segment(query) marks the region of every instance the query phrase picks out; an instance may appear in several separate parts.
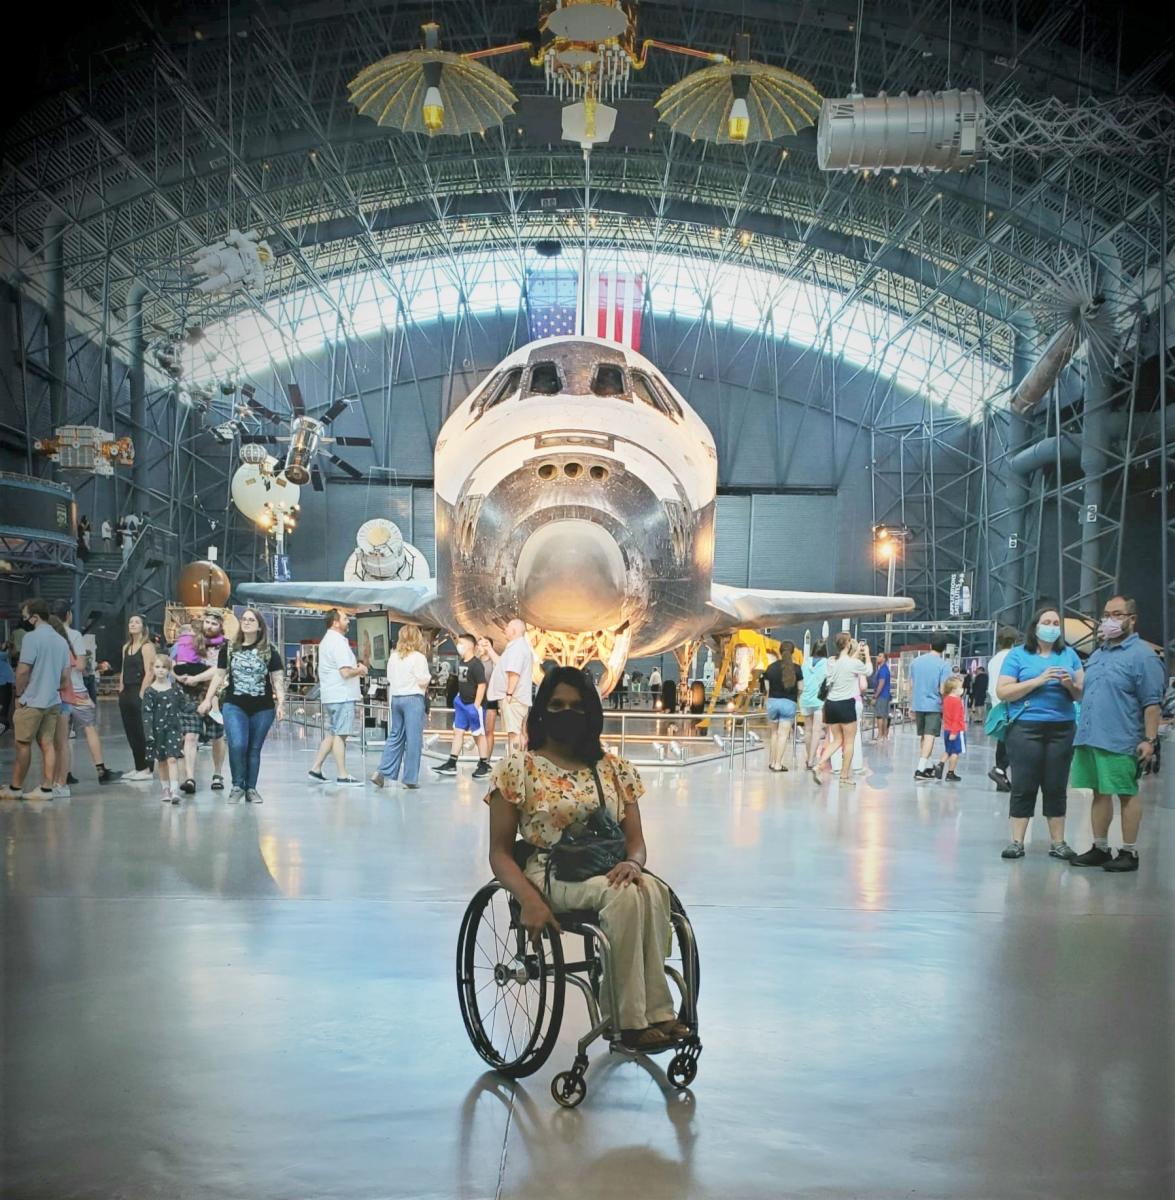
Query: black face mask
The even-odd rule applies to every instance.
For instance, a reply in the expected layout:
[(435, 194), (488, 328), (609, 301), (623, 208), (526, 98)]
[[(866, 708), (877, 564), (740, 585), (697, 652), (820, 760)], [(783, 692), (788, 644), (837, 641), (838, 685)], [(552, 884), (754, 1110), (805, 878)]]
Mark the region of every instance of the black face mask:
[(545, 731), (552, 740), (567, 746), (578, 745), (585, 737), (587, 721), (586, 714), (570, 709), (554, 711), (548, 710), (544, 720)]
[(20, 622), (20, 626), (25, 632), (29, 632), (33, 631), (35, 627), (32, 621), (28, 619), (24, 619)]

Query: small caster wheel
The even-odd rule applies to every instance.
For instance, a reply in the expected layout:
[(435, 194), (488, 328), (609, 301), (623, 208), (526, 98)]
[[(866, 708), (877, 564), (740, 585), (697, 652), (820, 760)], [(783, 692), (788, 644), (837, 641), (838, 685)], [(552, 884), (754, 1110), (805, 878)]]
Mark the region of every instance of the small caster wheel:
[(578, 1106), (586, 1096), (586, 1085), (582, 1076), (575, 1070), (559, 1072), (552, 1080), (551, 1087), (551, 1093), (555, 1101), (562, 1107), (571, 1108)]
[(667, 1076), (670, 1082), (675, 1088), (682, 1089), (687, 1088), (697, 1075), (697, 1065), (696, 1058), (691, 1055), (680, 1053), (673, 1057), (668, 1067)]

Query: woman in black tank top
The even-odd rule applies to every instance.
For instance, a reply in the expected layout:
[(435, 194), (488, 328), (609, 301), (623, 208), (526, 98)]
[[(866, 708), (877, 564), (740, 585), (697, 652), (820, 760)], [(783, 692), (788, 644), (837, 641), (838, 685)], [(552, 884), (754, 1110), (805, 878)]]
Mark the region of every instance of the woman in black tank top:
[(143, 691), (150, 680), (155, 649), (148, 636), (146, 623), (140, 615), (133, 615), (128, 619), (127, 640), (123, 648), (123, 657), (119, 680), (119, 709), (125, 732), (135, 763), (135, 775), (148, 779), (152, 777), (151, 765), (148, 760), (145, 734), (143, 729), (141, 700)]

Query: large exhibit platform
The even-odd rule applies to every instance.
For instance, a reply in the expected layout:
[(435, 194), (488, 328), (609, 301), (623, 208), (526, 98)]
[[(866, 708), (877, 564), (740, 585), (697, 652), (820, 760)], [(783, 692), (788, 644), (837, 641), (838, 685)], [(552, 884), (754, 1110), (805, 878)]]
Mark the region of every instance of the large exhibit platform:
[[(696, 1200), (926, 1196), (970, 1200), (1111, 1196), (1118, 1200), (1154, 1200), (1170, 1180), (1169, 951), (1175, 911), (1175, 780), (1148, 780), (1139, 874), (1119, 878), (1049, 860), (1039, 827), (1022, 862), (1003, 862), (1004, 803), (984, 778), (991, 752), (977, 732), (959, 786), (911, 784), (915, 738), (903, 730), (890, 748), (866, 747), (867, 771), (856, 788), (818, 787), (803, 774), (769, 775), (762, 754), (733, 771), (724, 763), (648, 772), (642, 810), (651, 863), (683, 896), (699, 938), (704, 1068), (687, 1096), (667, 1087), (659, 1068), (598, 1054), (587, 1100), (575, 1113), (556, 1110), (547, 1088), (583, 1029), (582, 1002), (571, 998), (560, 1046), (541, 1073), (515, 1086), (485, 1071), (462, 1028), (452, 968), (459, 920), (472, 894), (487, 878), (487, 813), (475, 781), (423, 778), (420, 792), (309, 785), (299, 741), (283, 728), (267, 742), (260, 781), (264, 806), (232, 806), (207, 789), (209, 755), (200, 755), (202, 790), (178, 809), (162, 806), (150, 785), (94, 786), (88, 763), (70, 801), (0, 804), (6, 992), (2, 1071), (8, 1096), (3, 1132), (5, 1193), (27, 1200), (124, 1195), (264, 1200), (295, 1197), (591, 1198), (618, 1194)], [(1070, 841), (1088, 845), (1088, 798), (1073, 796)], [(110, 736), (112, 766), (130, 766), (119, 738)], [(102, 702), (102, 726), (111, 729), (115, 706)]]

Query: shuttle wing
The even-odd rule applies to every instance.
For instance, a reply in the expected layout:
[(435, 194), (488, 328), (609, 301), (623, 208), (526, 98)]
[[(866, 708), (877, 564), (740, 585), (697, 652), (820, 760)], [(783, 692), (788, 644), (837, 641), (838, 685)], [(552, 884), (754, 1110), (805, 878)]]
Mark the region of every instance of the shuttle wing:
[(250, 602), (284, 604), (326, 609), (336, 607), (359, 611), (386, 608), (394, 621), (411, 622), (442, 629), (447, 628), (443, 607), (439, 601), (436, 579), (427, 580), (281, 583), (248, 583), (240, 585), (236, 590), (241, 597)]
[(712, 582), (710, 604), (713, 620), (708, 632), (720, 632), (737, 628), (768, 628), (846, 616), (883, 616), (890, 612), (897, 613), (910, 612), (914, 607), (913, 600), (903, 597), (888, 597), (858, 594), (805, 592), (732, 587)]

